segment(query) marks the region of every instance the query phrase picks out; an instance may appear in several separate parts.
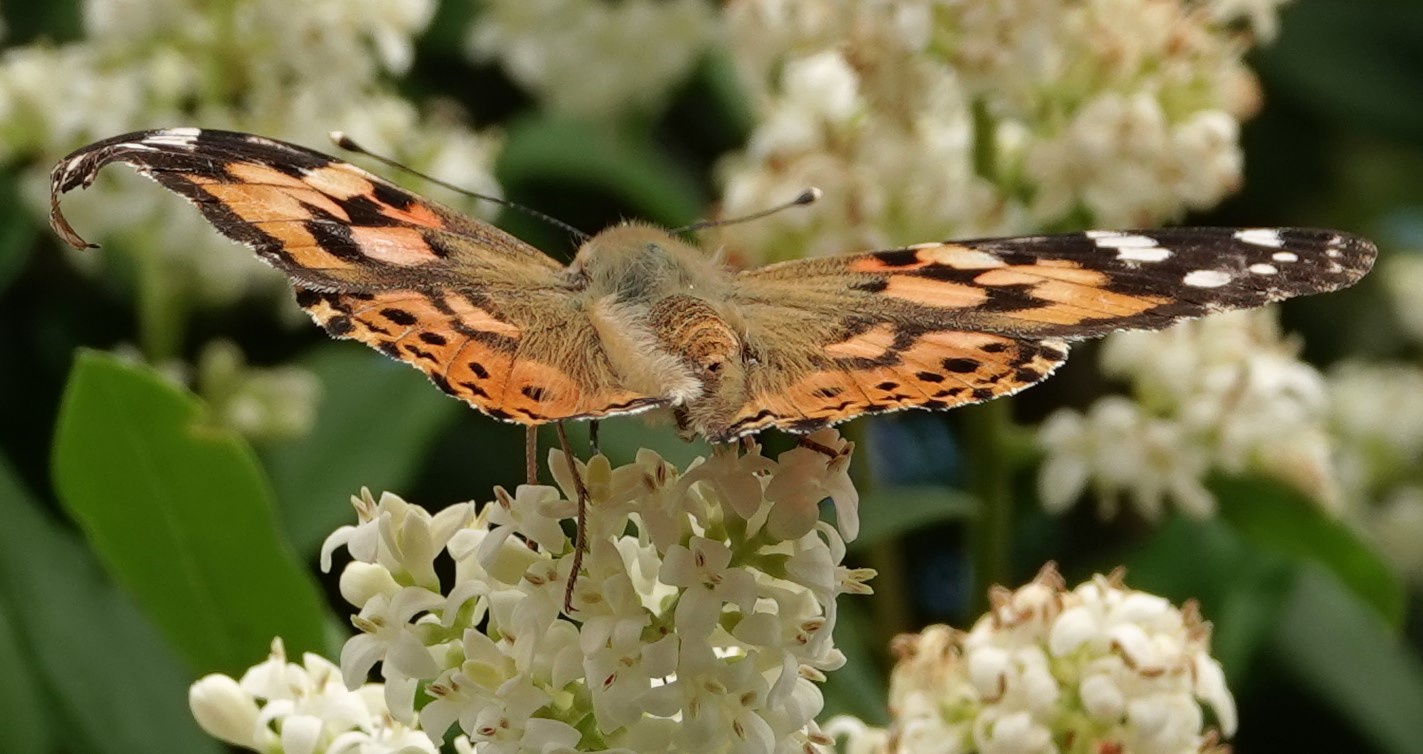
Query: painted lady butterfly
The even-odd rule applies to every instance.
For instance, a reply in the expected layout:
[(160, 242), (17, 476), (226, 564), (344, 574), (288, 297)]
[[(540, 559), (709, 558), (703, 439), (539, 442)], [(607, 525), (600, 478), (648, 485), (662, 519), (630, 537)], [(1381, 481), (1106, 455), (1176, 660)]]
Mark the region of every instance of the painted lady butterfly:
[(438, 387), (494, 417), (527, 425), (672, 409), (682, 430), (722, 443), (771, 427), (804, 433), (863, 414), (910, 408), (943, 409), (1010, 394), (1045, 379), (1067, 356), (1068, 341), (1125, 329), (1157, 329), (1186, 318), (1350, 286), (1370, 269), (1377, 250), (1365, 239), (1330, 230), (1189, 228), (1145, 231), (1113, 231), (921, 244), (896, 250), (786, 262), (740, 272), (727, 271), (703, 252), (654, 227), (632, 224), (609, 228), (587, 241), (567, 267), (499, 230), (408, 192), (352, 165), (302, 147), (241, 133), (181, 128), (125, 134), (84, 147), (59, 162), (52, 174), (52, 225), (69, 244), (86, 246), (59, 211), (59, 195), (90, 183), (109, 162), (125, 162), (195, 204), (220, 233), (245, 244), (290, 277), (299, 304), (334, 337), (354, 339), (422, 369)]

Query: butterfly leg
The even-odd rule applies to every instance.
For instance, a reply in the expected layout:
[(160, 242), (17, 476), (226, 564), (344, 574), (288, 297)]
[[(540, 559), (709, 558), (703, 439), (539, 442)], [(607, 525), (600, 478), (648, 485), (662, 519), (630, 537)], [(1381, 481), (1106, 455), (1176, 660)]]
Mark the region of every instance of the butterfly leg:
[(833, 460), (839, 457), (842, 453), (820, 443), (810, 440), (807, 435), (799, 435), (797, 438), (798, 446), (812, 450), (825, 455), (828, 459)]
[(578, 472), (570, 444), (562, 422), (557, 422), (555, 425), (559, 442), (572, 476), (577, 498), (577, 514), (574, 558), (566, 586), (564, 606), (565, 612), (570, 613), (575, 611), (572, 603), (575, 585), (581, 569), (583, 556), (586, 549), (586, 509), (590, 498), (585, 484)]
[(538, 471), (537, 460), (538, 448), (537, 425), (528, 425), (526, 429), (525, 447), (526, 455), (526, 483), (531, 486), (537, 484), (538, 478)]

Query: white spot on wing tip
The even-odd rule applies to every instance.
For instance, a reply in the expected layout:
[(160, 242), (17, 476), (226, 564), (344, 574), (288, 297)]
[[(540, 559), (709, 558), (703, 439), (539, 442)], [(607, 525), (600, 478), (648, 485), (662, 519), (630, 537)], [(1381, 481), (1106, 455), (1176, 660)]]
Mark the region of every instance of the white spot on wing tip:
[(1153, 248), (1158, 245), (1156, 240), (1148, 236), (1136, 234), (1119, 234), (1111, 236), (1092, 237), (1098, 247), (1103, 248), (1121, 249), (1132, 248), (1142, 249)]
[(1199, 288), (1216, 288), (1228, 284), (1231, 280), (1231, 274), (1221, 270), (1195, 270), (1185, 275), (1182, 281), (1187, 286)]
[(1253, 264), (1248, 268), (1250, 272), (1259, 275), (1273, 275), (1278, 273), (1278, 268), (1273, 265), (1265, 263), (1256, 263), (1258, 264)]
[(1118, 248), (1117, 259), (1123, 261), (1152, 262), (1159, 262), (1170, 258), (1173, 254), (1172, 250), (1162, 247), (1145, 248), (1131, 247)]
[(1297, 262), (1299, 259), (1298, 255), (1292, 252), (1286, 251), (1273, 253), (1271, 259), (1276, 262), (1287, 263)]
[(189, 127), (174, 128), (157, 131), (144, 138), (142, 144), (148, 148), (155, 144), (192, 149), (201, 133), (201, 129)]
[(1279, 248), (1285, 244), (1278, 229), (1260, 228), (1237, 230), (1233, 235), (1235, 239), (1245, 243), (1260, 246)]

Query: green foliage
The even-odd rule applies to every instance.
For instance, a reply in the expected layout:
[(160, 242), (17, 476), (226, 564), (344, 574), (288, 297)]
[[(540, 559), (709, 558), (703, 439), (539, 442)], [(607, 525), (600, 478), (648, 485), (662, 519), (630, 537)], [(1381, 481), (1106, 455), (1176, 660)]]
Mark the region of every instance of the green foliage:
[(1335, 517), (1329, 516), (1301, 495), (1280, 485), (1252, 479), (1221, 479), (1212, 485), (1221, 498), (1232, 502), (1220, 511), (1221, 519), (1234, 528), (1249, 547), (1260, 552), (1276, 552), (1295, 560), (1318, 563), (1326, 568), (1359, 599), (1371, 606), (1388, 625), (1397, 630), (1403, 622), (1406, 596), (1400, 580), (1374, 549), (1362, 542), (1354, 532)]
[(1329, 574), (1313, 567), (1301, 569), (1286, 596), (1271, 638), (1271, 650), (1301, 686), (1337, 712), (1382, 751), (1403, 754), (1416, 751), (1423, 738), (1423, 718), (1417, 711), (1423, 708), (1423, 665), (1392, 630)]
[(351, 519), (352, 511), (346, 501), (364, 485), (375, 491), (404, 489), (410, 483), (437, 432), (465, 410), (462, 404), (437, 391), (420, 372), (361, 349), (335, 344), (317, 348), (298, 362), (318, 377), (323, 388), (316, 425), (306, 437), (266, 447), (262, 455), (280, 506), (284, 527), (298, 553), (313, 554), (327, 535)]
[(80, 352), (60, 412), (54, 459), (55, 484), (61, 500), (105, 565), (143, 607), (193, 671), (238, 673), (262, 655), (273, 637), (281, 635), (293, 652), (322, 649), (324, 613), (311, 577), (297, 563), (279, 528), (267, 482), (250, 448), (232, 431), (213, 424), (200, 402), (149, 371), (96, 352)]
[(186, 688), (195, 675), (178, 657), (178, 641), (161, 634), (125, 593), (114, 587), (85, 543), (49, 520), (36, 498), (21, 487), (7, 461), (0, 457), (0, 563), (0, 614), (4, 615), (10, 659), (15, 672), (3, 672), (1, 697), (23, 697), (16, 706), (6, 706), (4, 736), (6, 751), (24, 751), (29, 744), (41, 751), (196, 753), (221, 751), (221, 746), (198, 730), (186, 707)]

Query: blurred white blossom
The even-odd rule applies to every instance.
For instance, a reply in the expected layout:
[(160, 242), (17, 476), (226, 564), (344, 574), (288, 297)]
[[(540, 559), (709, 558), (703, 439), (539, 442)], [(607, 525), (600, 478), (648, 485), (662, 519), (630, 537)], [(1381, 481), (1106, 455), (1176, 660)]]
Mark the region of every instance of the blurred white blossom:
[(1328, 375), (1332, 429), (1338, 438), (1335, 460), (1348, 504), (1349, 519), (1364, 531), (1407, 580), (1423, 584), (1423, 479), (1417, 472), (1423, 465), (1423, 369), (1414, 363), (1347, 361), (1335, 366)]
[(308, 370), (295, 366), (255, 367), (248, 365), (240, 348), (229, 340), (215, 340), (205, 346), (198, 359), (196, 388), (222, 423), (249, 438), (261, 440), (301, 437), (308, 433), (315, 423), (321, 388), (319, 379)]
[(1297, 357), (1297, 344), (1281, 336), (1274, 309), (1215, 315), (1158, 332), (1121, 332), (1106, 338), (1100, 362), (1105, 373), (1130, 383), (1133, 400), (1109, 395), (1082, 413), (1064, 408), (1046, 419), (1037, 437), (1047, 456), (1039, 477), (1040, 496), (1048, 509), (1059, 510), (1073, 504), (1089, 486), (1095, 493), (1104, 515), (1114, 515), (1122, 497), (1149, 519), (1160, 518), (1167, 499), (1191, 515), (1204, 516), (1214, 512), (1214, 499), (1202, 484), (1207, 472), (1261, 473), (1296, 487), (1331, 512), (1339, 513), (1342, 505), (1325, 379), (1315, 368)]
[[(330, 568), (333, 551), (344, 546), (353, 560), (341, 572), (341, 593), (360, 611), (352, 622), (360, 632), (342, 649), (341, 670), (347, 687), (356, 689), (379, 664), (384, 702), (394, 720), (420, 728), (437, 742), (457, 726), (456, 749), (483, 752), (535, 752), (579, 750), (796, 752), (822, 750), (828, 741), (813, 722), (823, 703), (817, 684), (845, 660), (832, 641), (838, 594), (867, 592), (872, 572), (845, 568), (843, 532), (818, 520), (817, 506), (774, 504), (770, 491), (791, 482), (815, 496), (835, 496), (841, 528), (853, 525), (855, 498), (844, 499), (843, 466), (852, 448), (829, 429), (811, 438), (842, 455), (816, 463), (790, 451), (775, 460), (729, 447), (680, 471), (646, 449), (630, 464), (613, 468), (602, 455), (577, 465), (589, 489), (588, 548), (573, 598), (574, 612), (565, 611), (564, 593), (573, 559), (572, 542), (558, 523), (575, 515), (567, 457), (552, 451), (549, 465), (562, 489), (522, 485), (512, 494), (496, 489), (495, 500), (477, 511), (469, 502), (432, 514), (389, 493), (354, 497), (359, 522), (334, 532), (322, 549), (322, 568)], [(437, 562), (453, 561), (453, 579), (441, 580)]]
[(591, 117), (603, 117), (645, 110), (662, 101), (671, 88), (686, 78), (715, 36), (717, 18), (713, 5), (702, 0), (624, 0), (612, 3), (601, 0), (491, 0), (481, 3), (469, 33), (467, 49), (476, 60), (497, 60), (509, 75), (553, 111)]
[(1423, 584), (1423, 487), (1414, 484), (1400, 487), (1388, 493), (1380, 503), (1364, 511), (1362, 517), (1365, 528), (1382, 553), (1407, 581), (1415, 585)]
[[(60, 156), (90, 141), (141, 128), (188, 125), (249, 131), (323, 148), (330, 130), (343, 130), (374, 150), (392, 153), (410, 165), (477, 190), (498, 193), (490, 171), (495, 141), (472, 131), (455, 117), (423, 113), (396, 93), (392, 78), (404, 74), (412, 63), (414, 39), (432, 19), (435, 0), (317, 0), (301, 3), (261, 0), (236, 3), (206, 3), (195, 0), (86, 0), (83, 4), (84, 37), (64, 45), (36, 43), (7, 50), (0, 59), (0, 159), (29, 161), (21, 182), (38, 217), (48, 210), (48, 169)], [(153, 262), (169, 280), (164, 293), (207, 305), (226, 305), (254, 289), (287, 297), (282, 276), (253, 261), (250, 253), (216, 234), (199, 215), (180, 200), (122, 170), (107, 171), (85, 197), (72, 199), (65, 208), (87, 237)]]
[(1217, 731), (1205, 725), (1205, 707), (1210, 707), (1219, 730), (1229, 737), (1236, 728), (1236, 709), (1221, 668), (1209, 653), (1210, 626), (1202, 620), (1193, 602), (1178, 610), (1163, 598), (1125, 588), (1120, 573), (1095, 577), (1069, 592), (1051, 564), (1031, 583), (1011, 592), (1001, 586), (991, 593), (991, 610), (966, 633), (941, 625), (895, 640), (897, 660), (890, 686), (891, 727), (883, 731), (846, 718), (831, 719), (824, 731), (846, 739), (844, 749), (851, 752), (967, 754), (973, 752), (1121, 751), (1136, 754), (1182, 754), (1220, 750)]
[(337, 666), (316, 655), (305, 653), (302, 664), (288, 662), (281, 639), (274, 639), (269, 660), (248, 670), (239, 681), (218, 673), (205, 676), (193, 684), (189, 693), (189, 707), (203, 731), (231, 745), (265, 754), (436, 754), (440, 748), (416, 726), (395, 720), (386, 708), (380, 685), (366, 684), (348, 689)]
[(929, 240), (1080, 226), (1146, 226), (1212, 205), (1238, 186), (1240, 175), (1239, 123), (1259, 106), (1255, 80), (1241, 62), (1251, 40), (1235, 22), (1243, 19), (1265, 37), (1272, 31), (1277, 0), (1190, 2), (1178, 0), (1032, 0), (1010, 3), (970, 3), (953, 0), (807, 0), (736, 0), (728, 4), (726, 44), (741, 69), (761, 116), (746, 150), (722, 164), (723, 214), (732, 217), (783, 202), (812, 184), (826, 191), (820, 208), (724, 228), (720, 238), (735, 258), (748, 263)]

